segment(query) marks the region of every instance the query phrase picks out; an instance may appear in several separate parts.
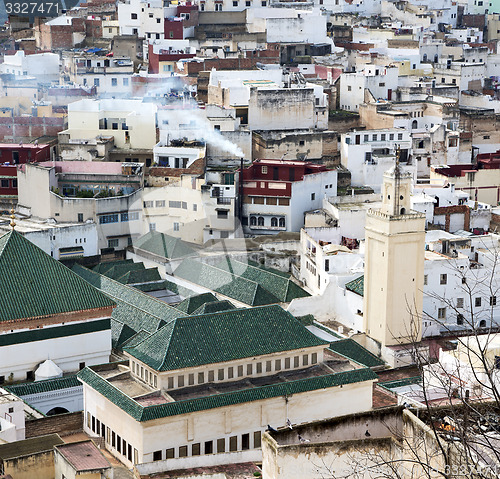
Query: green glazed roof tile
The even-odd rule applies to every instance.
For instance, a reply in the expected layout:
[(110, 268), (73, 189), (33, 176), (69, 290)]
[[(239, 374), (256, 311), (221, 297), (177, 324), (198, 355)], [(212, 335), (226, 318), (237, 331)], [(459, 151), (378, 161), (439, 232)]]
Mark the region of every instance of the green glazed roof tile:
[(115, 303), (103, 293), (85, 281), (61, 263), (47, 254), (16, 231), (12, 230), (0, 237), (0, 282), (2, 289), (0, 308), (0, 321), (6, 321), (47, 316), (76, 311), (113, 307)]
[(245, 309), (237, 309), (206, 315), (183, 317), (169, 323), (133, 348), (124, 348), (129, 353), (157, 371), (166, 371), (228, 361), (267, 354), (329, 344), (307, 330), (296, 318), (278, 305)]

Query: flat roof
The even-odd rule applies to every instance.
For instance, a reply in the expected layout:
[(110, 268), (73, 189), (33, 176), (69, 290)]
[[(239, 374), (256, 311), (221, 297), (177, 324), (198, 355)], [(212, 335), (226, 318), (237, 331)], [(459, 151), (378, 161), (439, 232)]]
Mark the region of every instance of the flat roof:
[(64, 444), (64, 442), (58, 434), (48, 434), (50, 435), (40, 436), (10, 443), (0, 445), (0, 460), (6, 461), (7, 460), (40, 453), (43, 452), (52, 450), (54, 446)]
[(55, 448), (77, 472), (90, 471), (111, 468), (110, 464), (91, 440), (60, 445)]

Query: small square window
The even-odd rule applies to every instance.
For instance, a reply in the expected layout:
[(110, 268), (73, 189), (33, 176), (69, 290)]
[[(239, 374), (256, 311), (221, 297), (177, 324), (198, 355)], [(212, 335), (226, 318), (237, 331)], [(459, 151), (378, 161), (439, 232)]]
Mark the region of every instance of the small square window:
[(480, 307), (481, 305), (481, 297), (476, 297), (475, 300), (475, 307)]
[(447, 283), (447, 274), (440, 274), (440, 285), (446, 285)]

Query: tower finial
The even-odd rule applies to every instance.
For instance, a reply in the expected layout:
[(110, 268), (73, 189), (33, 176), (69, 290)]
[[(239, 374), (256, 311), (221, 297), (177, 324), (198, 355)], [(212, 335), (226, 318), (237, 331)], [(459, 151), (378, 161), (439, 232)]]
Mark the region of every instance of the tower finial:
[(10, 225), (12, 229), (13, 230), (14, 230), (16, 225), (15, 220), (15, 210), (12, 206), (12, 210), (11, 208), (10, 213), (11, 213), (10, 218), (11, 218)]

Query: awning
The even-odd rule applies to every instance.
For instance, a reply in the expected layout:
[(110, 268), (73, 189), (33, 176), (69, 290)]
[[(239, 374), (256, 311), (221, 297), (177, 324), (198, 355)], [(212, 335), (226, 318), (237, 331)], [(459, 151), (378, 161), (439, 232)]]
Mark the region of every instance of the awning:
[(62, 258), (76, 258), (83, 257), (84, 255), (84, 248), (80, 246), (81, 247), (75, 247), (59, 248), (59, 257)]

